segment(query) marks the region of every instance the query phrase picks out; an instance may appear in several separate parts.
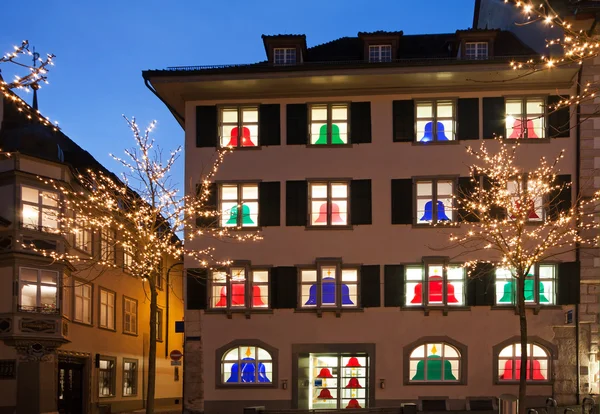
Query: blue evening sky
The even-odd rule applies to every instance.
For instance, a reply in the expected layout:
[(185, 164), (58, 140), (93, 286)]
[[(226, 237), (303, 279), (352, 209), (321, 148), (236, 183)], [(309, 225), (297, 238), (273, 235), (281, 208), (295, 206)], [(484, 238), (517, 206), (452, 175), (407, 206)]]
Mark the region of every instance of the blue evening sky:
[[(405, 34), (442, 33), (469, 28), (472, 24), (474, 0), (312, 0), (294, 1), (272, 0), (106, 0), (33, 0), (24, 8), (20, 2), (8, 1), (3, 8), (4, 19), (0, 33), (0, 53), (4, 54), (26, 38), (42, 55), (53, 53), (57, 56), (47, 84), (39, 92), (40, 111), (46, 116), (57, 121), (64, 132), (108, 168), (116, 172), (121, 170), (108, 153), (123, 154), (123, 149), (132, 145), (131, 134), (121, 115), (135, 116), (142, 127), (154, 119), (159, 121), (154, 135), (161, 147), (169, 150), (183, 144), (183, 131), (166, 108), (145, 86), (141, 74), (141, 70), (165, 68), (169, 66), (248, 63), (266, 59), (260, 34), (305, 33), (309, 47), (345, 36), (356, 36), (358, 31), (403, 30)], [(179, 160), (173, 179), (183, 184), (183, 159)], [(12, 72), (3, 67), (4, 78), (12, 79)], [(26, 94), (25, 99), (31, 104), (31, 94)]]

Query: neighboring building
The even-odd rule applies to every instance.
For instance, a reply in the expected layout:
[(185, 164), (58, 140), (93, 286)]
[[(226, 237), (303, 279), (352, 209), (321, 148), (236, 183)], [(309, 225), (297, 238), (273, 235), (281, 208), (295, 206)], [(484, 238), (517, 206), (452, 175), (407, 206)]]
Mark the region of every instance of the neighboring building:
[[(579, 318), (576, 325), (563, 330), (558, 336), (563, 337), (565, 348), (574, 346), (572, 338), (576, 337), (580, 347), (578, 358), (559, 368), (569, 371), (563, 376), (564, 382), (556, 394), (571, 394), (579, 390), (579, 399), (589, 393), (600, 395), (600, 251), (596, 249), (581, 249), (579, 258), (581, 265), (581, 303), (578, 307)], [(515, 24), (524, 21), (523, 12), (512, 5), (495, 0), (476, 0), (473, 27), (478, 28), (503, 29), (512, 31), (522, 40), (542, 53), (548, 54), (546, 39), (560, 39), (564, 35), (560, 27), (550, 27), (542, 22), (528, 25)], [(575, 181), (582, 196), (587, 197), (600, 190), (600, 117), (597, 112), (600, 101), (597, 97), (580, 105), (578, 118), (580, 123), (575, 130), (578, 143), (578, 175)], [(597, 1), (579, 0), (575, 1), (559, 0), (551, 0), (550, 3), (556, 13), (573, 25), (574, 30), (584, 30), (596, 36), (600, 35), (598, 21), (600, 5)], [(600, 78), (600, 57), (595, 57), (584, 62), (575, 79), (580, 86), (576, 88), (575, 95), (580, 95), (582, 85), (590, 84), (597, 85)], [(550, 51), (554, 54), (562, 53), (560, 48), (553, 47)], [(575, 372), (576, 381), (572, 380)]]
[[(144, 72), (145, 81), (185, 129), (186, 192), (190, 194), (219, 146), (235, 146), (215, 176), (213, 204), (223, 213), (218, 225), (242, 232), (260, 229), (265, 240), (257, 243), (219, 243), (216, 258), (233, 260), (231, 267), (208, 274), (190, 261), (187, 286), (184, 409), (188, 412), (236, 413), (249, 406), (308, 409), (398, 406), (415, 401), (423, 411), (472, 408), (493, 409), (497, 395), (517, 392), (518, 320), (514, 312), (514, 286), (503, 270), (481, 264), (477, 268), (478, 279), (470, 279), (460, 266), (462, 259), (489, 259), (482, 250), (458, 258), (459, 249), (434, 249), (448, 245), (448, 230), (430, 227), (433, 221), (459, 221), (459, 214), (452, 206), (452, 195), (469, 188), (467, 145), (477, 146), (497, 135), (523, 139), (519, 159), (524, 167), (538, 166), (539, 156), (553, 157), (566, 148), (560, 178), (569, 181), (577, 175), (577, 132), (563, 127), (570, 119), (568, 110), (546, 117), (545, 107), (560, 93), (573, 93), (575, 69), (562, 69), (517, 79), (508, 63), (515, 55), (524, 58), (536, 54), (508, 31), (466, 30), (449, 34), (405, 35), (401, 32), (362, 33), (308, 48), (304, 35), (262, 36), (268, 61), (250, 65), (171, 68)], [(560, 366), (570, 363), (574, 353), (556, 335), (564, 332), (565, 312), (579, 301), (579, 264), (573, 251), (536, 266), (528, 283), (530, 352), (528, 405), (541, 407), (555, 392)], [(545, 210), (532, 209), (531, 223), (544, 219)], [(200, 240), (189, 242), (191, 247), (205, 247)]]
[[(61, 132), (38, 121), (39, 117), (35, 110), (8, 91), (0, 102), (0, 148), (11, 152), (11, 156), (0, 159), (0, 345), (0, 413), (13, 414), (123, 412), (141, 408), (146, 394), (149, 338), (149, 300), (144, 291), (142, 281), (127, 272), (127, 258), (122, 249), (110, 241), (119, 237), (118, 233), (100, 235), (83, 231), (70, 241), (47, 230), (57, 229), (57, 202), (50, 197), (44, 197), (44, 192), (54, 192), (39, 178), (63, 181), (67, 185), (74, 182), (73, 173), (90, 169), (106, 171), (93, 157)], [(183, 377), (179, 367), (172, 367), (168, 358), (169, 351), (183, 347), (182, 335), (174, 332), (175, 321), (183, 320), (182, 285), (182, 266), (167, 262), (162, 273), (162, 289), (159, 295), (159, 342), (157, 348), (157, 374), (156, 391), (157, 405), (173, 405), (181, 402)], [(77, 249), (81, 252), (110, 255), (123, 269), (104, 271), (100, 268), (82, 269), (68, 264), (54, 263), (24, 246), (32, 243), (43, 249)], [(167, 288), (167, 277), (172, 287)]]

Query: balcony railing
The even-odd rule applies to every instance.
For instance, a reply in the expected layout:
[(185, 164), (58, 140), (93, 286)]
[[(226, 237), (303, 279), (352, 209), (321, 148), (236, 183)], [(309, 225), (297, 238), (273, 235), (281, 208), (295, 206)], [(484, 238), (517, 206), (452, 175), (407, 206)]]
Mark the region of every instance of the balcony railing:
[(54, 315), (59, 314), (60, 311), (58, 307), (49, 305), (47, 306), (38, 307), (34, 306), (18, 305), (18, 312), (37, 313), (41, 314)]

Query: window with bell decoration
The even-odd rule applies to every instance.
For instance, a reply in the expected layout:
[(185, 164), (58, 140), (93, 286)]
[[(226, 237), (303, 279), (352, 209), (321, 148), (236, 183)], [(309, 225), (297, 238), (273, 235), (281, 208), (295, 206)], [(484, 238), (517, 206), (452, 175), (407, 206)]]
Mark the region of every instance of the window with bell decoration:
[(461, 381), (461, 355), (459, 350), (455, 347), (447, 343), (440, 342), (436, 343), (426, 343), (418, 346), (411, 351), (409, 358), (409, 383), (422, 383), (433, 382), (456, 383)]
[(431, 101), (416, 101), (416, 138), (418, 143), (441, 142), (455, 141), (455, 120), (456, 114), (454, 101), (450, 100), (435, 100)]
[(271, 384), (273, 377), (273, 357), (267, 350), (261, 347), (248, 345), (237, 346), (226, 351), (221, 358), (221, 384), (225, 385), (232, 384)]
[(231, 266), (228, 270), (212, 271), (210, 282), (210, 307), (213, 309), (267, 309), (269, 306), (269, 269), (256, 269), (245, 266)]
[[(530, 343), (527, 346), (526, 378), (528, 382), (544, 382), (550, 380), (550, 356), (547, 350), (538, 344)], [(521, 371), (521, 347), (520, 343), (514, 343), (503, 348), (497, 356), (498, 370), (498, 380), (500, 383), (509, 382), (519, 382)]]
[(310, 116), (309, 127), (310, 140), (309, 141), (310, 145), (318, 146), (327, 145), (340, 145), (349, 144), (348, 124), (349, 116), (349, 104), (312, 104), (309, 111)]
[(219, 201), (220, 221), (221, 227), (235, 227), (239, 228), (250, 227), (258, 227), (259, 203), (259, 195), (258, 184), (254, 183), (233, 183), (231, 184), (221, 184), (219, 187)]
[(459, 265), (446, 265), (442, 263), (427, 263), (424, 265), (410, 265), (405, 267), (405, 306), (410, 307), (437, 306), (461, 306), (465, 305), (465, 287), (466, 273), (464, 268)]
[(542, 187), (546, 184), (543, 182), (539, 182), (535, 180), (522, 179), (511, 180), (507, 184), (507, 190), (512, 199), (512, 207), (507, 213), (508, 217), (512, 219), (519, 219), (523, 218), (527, 221), (532, 222), (540, 222), (545, 219), (544, 201), (541, 194), (545, 191)]
[(257, 147), (259, 144), (259, 119), (257, 106), (228, 106), (220, 108), (220, 123), (219, 127), (220, 135), (220, 147), (247, 148)]
[(310, 226), (345, 226), (349, 224), (348, 217), (349, 196), (348, 194), (349, 186), (348, 182), (340, 182), (332, 181), (330, 182), (313, 182), (309, 183), (309, 204)]
[(546, 138), (545, 129), (546, 131), (545, 116), (545, 99), (541, 98), (510, 98), (505, 100), (506, 120), (506, 137), (509, 139), (533, 139)]
[(345, 308), (358, 306), (358, 280), (359, 276), (358, 268), (351, 268), (341, 267), (339, 263), (319, 263), (316, 268), (310, 269), (304, 268), (300, 270), (300, 308)]
[(416, 224), (434, 224), (454, 221), (453, 195), (454, 191), (454, 180), (450, 179), (418, 179), (416, 183)]
[[(526, 304), (541, 305), (552, 305), (556, 304), (556, 265), (552, 264), (539, 264), (532, 266), (524, 282), (524, 295)], [(495, 279), (496, 305), (503, 305), (514, 306), (516, 302), (516, 280), (513, 276), (513, 270), (504, 268), (497, 268), (495, 271)]]

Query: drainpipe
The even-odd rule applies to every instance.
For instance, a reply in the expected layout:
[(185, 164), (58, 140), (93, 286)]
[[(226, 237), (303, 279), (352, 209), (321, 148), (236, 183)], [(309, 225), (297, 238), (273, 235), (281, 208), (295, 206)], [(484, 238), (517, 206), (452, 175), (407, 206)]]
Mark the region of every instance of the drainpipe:
[(169, 355), (169, 314), (170, 306), (169, 308), (170, 290), (170, 273), (173, 268), (178, 265), (183, 265), (183, 262), (177, 262), (170, 266), (167, 271), (166, 276), (166, 321), (165, 352), (165, 357), (166, 359)]
[[(576, 194), (580, 193), (580, 186), (581, 164), (581, 146), (580, 142), (581, 138), (581, 106), (577, 104), (576, 119), (576, 167), (575, 182)], [(580, 316), (580, 304), (575, 304), (576, 342), (576, 359), (577, 379), (576, 384), (577, 388), (576, 395), (576, 404), (579, 405), (581, 396), (580, 393), (581, 380), (580, 373)], [(577, 91), (576, 95), (579, 96), (581, 92), (581, 83), (583, 66), (578, 70), (577, 81)], [(576, 243), (575, 250), (576, 256), (576, 260), (579, 264), (581, 257), (580, 250), (580, 244)]]

